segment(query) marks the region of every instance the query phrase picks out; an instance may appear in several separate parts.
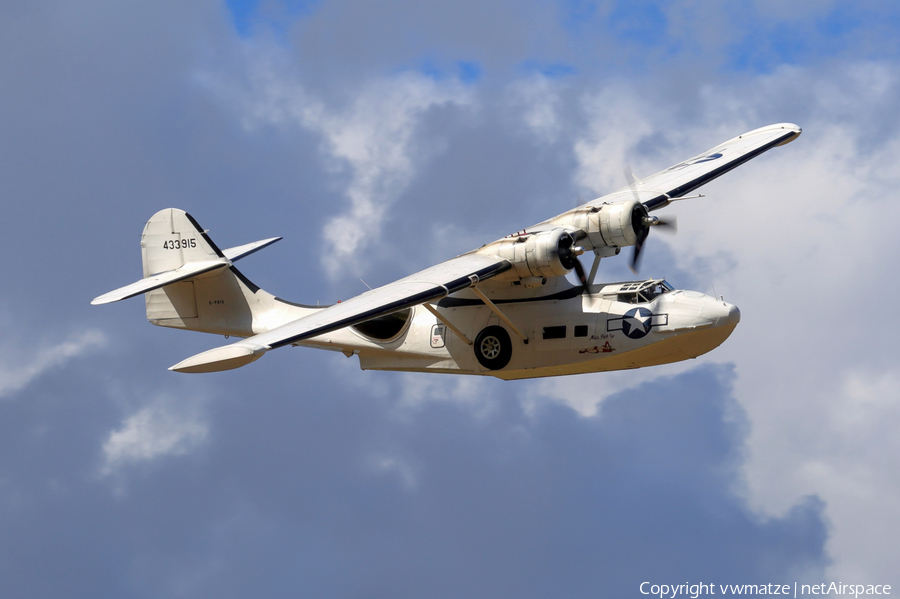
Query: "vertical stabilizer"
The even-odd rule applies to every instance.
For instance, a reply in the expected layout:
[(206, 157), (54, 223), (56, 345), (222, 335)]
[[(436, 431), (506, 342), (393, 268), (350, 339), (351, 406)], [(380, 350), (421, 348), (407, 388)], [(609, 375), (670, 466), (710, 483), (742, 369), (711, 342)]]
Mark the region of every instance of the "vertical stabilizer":
[(157, 212), (145, 225), (141, 242), (144, 277), (180, 268), (187, 264), (220, 260), (228, 262), (229, 266), (186, 280), (173, 283), (145, 294), (147, 318), (152, 324), (219, 334), (246, 337), (265, 329), (265, 324), (273, 319), (277, 320), (284, 308), (272, 295), (260, 289), (239, 273), (192, 216), (180, 209), (170, 208)]
[[(201, 262), (223, 257), (222, 253), (199, 226), (195, 220), (182, 209), (168, 208), (155, 213), (145, 225), (141, 241), (143, 272), (145, 278), (164, 272), (175, 270), (190, 262)], [(183, 328), (194, 328), (199, 322), (190, 322), (199, 318), (195, 281), (182, 281), (145, 293), (147, 318), (155, 324)]]
[(187, 263), (211, 260), (224, 257), (222, 253), (194, 219), (182, 209), (168, 208), (155, 213), (146, 224), (143, 231), (141, 242), (144, 278), (163, 272), (177, 269)]
[(145, 295), (147, 318), (152, 324), (231, 336), (247, 337), (264, 332), (315, 311), (315, 307), (292, 304), (279, 299), (257, 287), (233, 267), (233, 262), (272, 244), (281, 238), (269, 238), (221, 251), (192, 217), (182, 210), (170, 208), (157, 212), (145, 225), (141, 240), (143, 279), (97, 297), (91, 303), (95, 305), (110, 303), (141, 294)]

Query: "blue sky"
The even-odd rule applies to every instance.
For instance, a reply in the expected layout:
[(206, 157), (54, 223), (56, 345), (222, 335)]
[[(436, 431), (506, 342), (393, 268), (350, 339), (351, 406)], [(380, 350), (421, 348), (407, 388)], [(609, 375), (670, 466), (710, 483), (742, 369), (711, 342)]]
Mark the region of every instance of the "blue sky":
[[(900, 155), (899, 9), (880, 2), (758, 2), (405, 1), (77, 3), (55, 0), (40, 6), (7, 2), (0, 9), (0, 181), (5, 213), (0, 225), (6, 282), (0, 296), (0, 596), (134, 597), (332, 596), (337, 597), (638, 597), (640, 582), (709, 581), (725, 584), (834, 580), (897, 585), (900, 387), (895, 323), (880, 315), (899, 288), (892, 278)], [(673, 165), (748, 129), (785, 120), (804, 127), (801, 138), (726, 175), (703, 190), (707, 198), (677, 205), (679, 236), (650, 238), (641, 274), (666, 277), (679, 287), (719, 293), (742, 308), (742, 322), (724, 346), (696, 361), (655, 369), (519, 382), (361, 371), (355, 358), (307, 349), (282, 349), (243, 369), (212, 375), (177, 375), (167, 366), (220, 343), (215, 337), (151, 327), (139, 298), (100, 308), (89, 299), (140, 277), (139, 235), (146, 218), (168, 205), (186, 209), (225, 247), (281, 234), (285, 240), (243, 261), (241, 271), (262, 287), (289, 300), (332, 302), (413, 272), (620, 187), (626, 164), (639, 176)], [(599, 279), (631, 279), (624, 257), (602, 262)]]

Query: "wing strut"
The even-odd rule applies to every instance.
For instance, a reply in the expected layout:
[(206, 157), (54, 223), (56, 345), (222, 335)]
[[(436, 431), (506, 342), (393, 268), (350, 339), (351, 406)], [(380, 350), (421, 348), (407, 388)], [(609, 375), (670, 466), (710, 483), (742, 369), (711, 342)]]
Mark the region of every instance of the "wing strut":
[(452, 331), (462, 340), (468, 345), (472, 345), (472, 341), (467, 338), (464, 334), (432, 306), (428, 303), (424, 303), (423, 306)]
[(487, 296), (476, 287), (472, 285), (471, 289), (500, 319), (509, 326), (512, 331), (523, 340), (523, 341), (527, 345), (529, 340), (511, 321)]
[(595, 253), (595, 255), (589, 275), (587, 279), (587, 286), (593, 285), (598, 268), (600, 264), (602, 258), (599, 254)]

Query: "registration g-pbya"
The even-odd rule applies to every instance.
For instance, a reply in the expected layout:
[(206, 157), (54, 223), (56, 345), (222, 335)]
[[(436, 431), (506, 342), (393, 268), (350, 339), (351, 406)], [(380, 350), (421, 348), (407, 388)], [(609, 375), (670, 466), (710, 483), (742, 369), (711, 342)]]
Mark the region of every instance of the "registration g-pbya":
[[(191, 215), (174, 207), (159, 211), (146, 223), (141, 240), (144, 279), (93, 299), (92, 304), (103, 304), (145, 294), (147, 320), (156, 325), (242, 338), (186, 359), (169, 368), (178, 372), (202, 373), (234, 369), (255, 361), (271, 350), (290, 345), (328, 349), (358, 356), (362, 369), (489, 375), (506, 380), (627, 369), (670, 363), (696, 357), (717, 348), (731, 333), (740, 320), (738, 307), (696, 291), (677, 290), (660, 278), (608, 284), (594, 282), (600, 260), (618, 255), (623, 247), (634, 246), (630, 265), (635, 268), (650, 230), (667, 222), (650, 214), (684, 198), (706, 183), (770, 149), (795, 140), (802, 130), (787, 122), (750, 131), (697, 156), (638, 181), (627, 171), (628, 186), (472, 251), (337, 304), (326, 307), (289, 303), (257, 287), (233, 265), (236, 261), (281, 239), (273, 238), (221, 250)], [(578, 256), (592, 254), (594, 262), (586, 273)], [(579, 284), (570, 283), (566, 276), (574, 270)]]

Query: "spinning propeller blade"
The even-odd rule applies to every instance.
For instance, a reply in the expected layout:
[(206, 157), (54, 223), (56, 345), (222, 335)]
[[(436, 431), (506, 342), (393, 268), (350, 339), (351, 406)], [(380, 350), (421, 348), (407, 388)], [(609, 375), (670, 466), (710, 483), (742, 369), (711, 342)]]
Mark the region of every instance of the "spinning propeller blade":
[(660, 231), (668, 233), (677, 233), (677, 221), (674, 216), (668, 219), (663, 219), (649, 215), (649, 210), (641, 201), (636, 187), (640, 182), (634, 175), (630, 166), (626, 165), (623, 173), (631, 191), (637, 203), (632, 213), (632, 226), (637, 237), (631, 261), (629, 267), (633, 273), (637, 274), (642, 249), (649, 235), (650, 227), (659, 227)]
[(677, 233), (677, 218), (674, 216), (667, 218), (659, 218), (657, 223), (655, 225), (660, 232), (668, 234), (673, 234)]
[(637, 231), (637, 238), (629, 267), (634, 274), (637, 274), (637, 271), (643, 246), (649, 234), (649, 226), (645, 226)]
[(586, 250), (580, 246), (575, 246), (575, 239), (570, 235), (566, 235), (560, 241), (558, 249), (560, 260), (563, 266), (568, 269), (574, 269), (583, 287), (586, 287), (587, 279), (582, 265), (578, 257)]
[(583, 288), (586, 289), (587, 287), (587, 278), (582, 264), (580, 259), (576, 258), (573, 267), (579, 280), (581, 283)]

